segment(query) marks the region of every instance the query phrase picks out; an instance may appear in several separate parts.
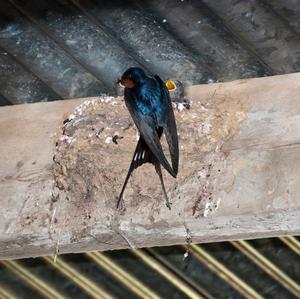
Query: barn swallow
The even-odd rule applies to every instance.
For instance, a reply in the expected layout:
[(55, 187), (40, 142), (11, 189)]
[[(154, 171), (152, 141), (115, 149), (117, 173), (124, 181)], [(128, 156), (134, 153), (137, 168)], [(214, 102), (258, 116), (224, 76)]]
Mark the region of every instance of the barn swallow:
[[(177, 132), (174, 114), (168, 90), (166, 86), (159, 76), (155, 75), (153, 78), (146, 75), (142, 69), (133, 66), (126, 71), (118, 82), (125, 87), (124, 92), (124, 97), (126, 106), (140, 134), (138, 142), (122, 189), (118, 200), (117, 209), (122, 201), (123, 194), (129, 179), (133, 171), (144, 163), (152, 163), (159, 177), (166, 202), (167, 207), (171, 210), (171, 204), (168, 199), (164, 184), (163, 178), (161, 170), (161, 165), (168, 171), (170, 175), (176, 178), (178, 171), (179, 153)], [(160, 139), (164, 132), (169, 148), (172, 167), (166, 157), (161, 146)]]

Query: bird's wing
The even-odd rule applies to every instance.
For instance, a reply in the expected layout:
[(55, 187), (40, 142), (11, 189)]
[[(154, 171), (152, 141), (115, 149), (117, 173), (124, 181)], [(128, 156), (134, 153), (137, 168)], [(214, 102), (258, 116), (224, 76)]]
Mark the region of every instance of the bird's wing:
[(178, 139), (177, 131), (174, 113), (173, 111), (172, 104), (170, 98), (169, 93), (164, 83), (158, 75), (156, 75), (155, 78), (158, 82), (159, 83), (162, 94), (163, 100), (162, 102), (166, 105), (166, 118), (164, 126), (164, 133), (165, 133), (170, 152), (173, 169), (176, 174), (178, 173), (179, 156)]
[(140, 133), (150, 150), (166, 170), (174, 177), (176, 177), (176, 174), (164, 155), (163, 151), (157, 131), (156, 126), (155, 119), (149, 115), (142, 114), (138, 109), (134, 106), (133, 101), (126, 101), (126, 105), (138, 129)]

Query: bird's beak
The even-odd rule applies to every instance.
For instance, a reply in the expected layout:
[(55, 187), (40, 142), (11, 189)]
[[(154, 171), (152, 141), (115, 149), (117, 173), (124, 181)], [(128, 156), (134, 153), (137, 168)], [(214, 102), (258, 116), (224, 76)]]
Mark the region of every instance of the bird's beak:
[(167, 80), (165, 84), (168, 90), (175, 90), (176, 89), (176, 85), (175, 82), (169, 79), (170, 80)]

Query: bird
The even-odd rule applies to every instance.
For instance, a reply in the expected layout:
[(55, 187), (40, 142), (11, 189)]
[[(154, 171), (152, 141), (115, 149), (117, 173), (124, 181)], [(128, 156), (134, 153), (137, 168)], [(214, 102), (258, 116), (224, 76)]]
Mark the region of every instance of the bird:
[[(178, 137), (174, 113), (168, 89), (160, 77), (156, 75), (153, 77), (147, 76), (145, 72), (140, 68), (136, 67), (131, 67), (125, 71), (121, 77), (117, 82), (124, 87), (124, 96), (125, 104), (138, 130), (140, 135), (130, 166), (117, 202), (117, 209), (123, 200), (123, 194), (129, 179), (134, 170), (145, 163), (152, 163), (159, 177), (167, 208), (171, 209), (171, 204), (168, 198), (164, 184), (161, 168), (161, 164), (172, 177), (176, 178), (178, 172), (179, 156)], [(164, 153), (160, 140), (164, 132), (167, 141), (171, 158), (171, 166)]]

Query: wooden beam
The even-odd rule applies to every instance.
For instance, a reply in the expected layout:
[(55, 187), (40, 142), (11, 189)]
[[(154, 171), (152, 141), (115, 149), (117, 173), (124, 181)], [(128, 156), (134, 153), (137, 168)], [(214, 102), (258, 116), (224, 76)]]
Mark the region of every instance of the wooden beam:
[(136, 144), (136, 131), (121, 98), (104, 98), (82, 99), (12, 106), (0, 108), (0, 200), (1, 208), (0, 229), (0, 258), (4, 259), (96, 250), (181, 244), (191, 240), (195, 243), (285, 235), (298, 235), (300, 231), (300, 73), (286, 75), (214, 84), (194, 86), (187, 89), (187, 98), (192, 101), (191, 109), (186, 109), (179, 105), (176, 116), (180, 141), (180, 163), (178, 179), (174, 180), (164, 173), (168, 195), (172, 203), (171, 212), (166, 208), (158, 178), (152, 166), (147, 163), (134, 172), (124, 196), (126, 209), (122, 212), (116, 210), (115, 205)]

